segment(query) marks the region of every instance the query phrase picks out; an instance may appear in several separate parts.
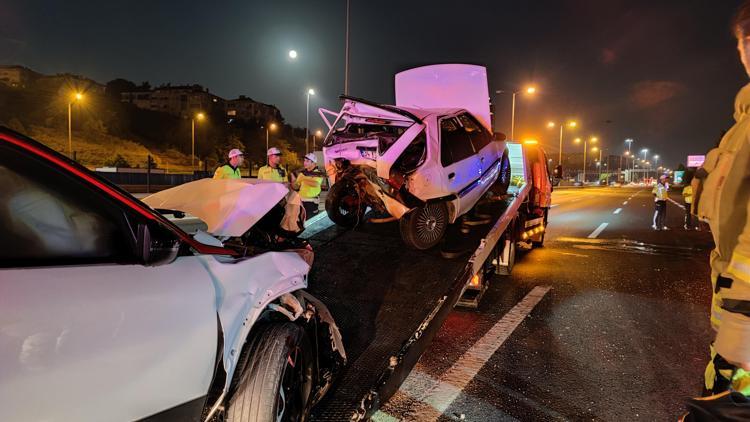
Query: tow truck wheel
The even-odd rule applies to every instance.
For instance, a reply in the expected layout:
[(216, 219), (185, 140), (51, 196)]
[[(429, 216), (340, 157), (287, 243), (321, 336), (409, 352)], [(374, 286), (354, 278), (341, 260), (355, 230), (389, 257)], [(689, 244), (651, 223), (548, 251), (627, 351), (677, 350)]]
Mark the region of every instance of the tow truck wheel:
[(333, 184), (329, 190), (326, 198), (325, 207), (329, 217), (332, 221), (338, 225), (349, 228), (355, 227), (363, 219), (365, 207), (358, 195), (353, 181), (346, 179), (342, 179)]
[(448, 212), (445, 203), (431, 203), (422, 207), (418, 207), (411, 210), (402, 216), (400, 220), (400, 230), (402, 238), (407, 245), (415, 249), (424, 250), (431, 248), (438, 244), (445, 234), (448, 222)]
[(225, 421), (230, 422), (275, 421), (300, 421), (306, 419), (313, 382), (313, 356), (311, 346), (303, 328), (293, 323), (269, 324), (256, 333), (247, 345), (248, 358), (244, 367), (236, 370), (242, 370), (237, 387), (230, 400)]

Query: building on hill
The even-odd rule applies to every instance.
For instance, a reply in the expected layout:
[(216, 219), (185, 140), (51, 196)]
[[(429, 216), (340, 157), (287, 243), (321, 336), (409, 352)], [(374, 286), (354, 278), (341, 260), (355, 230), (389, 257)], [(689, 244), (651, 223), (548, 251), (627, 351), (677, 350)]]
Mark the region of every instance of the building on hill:
[(173, 86), (167, 85), (158, 87), (154, 89), (129, 92), (122, 92), (120, 101), (132, 104), (140, 108), (167, 113), (184, 118), (190, 117), (199, 112), (225, 111), (227, 101), (213, 94), (201, 86), (196, 84), (192, 85)]
[(41, 76), (40, 74), (35, 72), (28, 68), (18, 65), (0, 65), (0, 83), (16, 88), (24, 88), (32, 81)]
[(248, 97), (240, 94), (239, 98), (227, 101), (226, 112), (228, 118), (249, 121), (255, 120), (258, 121), (281, 121), (281, 114), (278, 108), (272, 105), (262, 103), (255, 101)]

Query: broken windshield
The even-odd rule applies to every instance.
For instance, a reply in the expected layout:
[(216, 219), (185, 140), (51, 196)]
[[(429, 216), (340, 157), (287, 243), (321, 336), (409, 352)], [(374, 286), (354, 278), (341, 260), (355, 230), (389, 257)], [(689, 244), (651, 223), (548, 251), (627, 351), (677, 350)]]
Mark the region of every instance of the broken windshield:
[(326, 146), (358, 141), (373, 140), (378, 140), (378, 150), (380, 155), (384, 154), (403, 134), (407, 130), (409, 126), (398, 126), (386, 121), (376, 123), (351, 123), (333, 130), (325, 142)]

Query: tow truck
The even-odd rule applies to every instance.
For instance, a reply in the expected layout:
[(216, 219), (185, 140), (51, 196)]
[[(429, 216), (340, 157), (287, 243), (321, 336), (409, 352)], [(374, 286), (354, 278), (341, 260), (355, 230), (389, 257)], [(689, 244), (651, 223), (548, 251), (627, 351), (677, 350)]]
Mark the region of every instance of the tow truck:
[(491, 282), (499, 282), (512, 271), (517, 252), (543, 246), (552, 189), (546, 154), (538, 144), (508, 141), (508, 148), (511, 167), (511, 184), (504, 195), (495, 195), (492, 188), (475, 207), (467, 220), (450, 225), (442, 245), (428, 250), (416, 250), (402, 247), (398, 223), (363, 223), (353, 230), (336, 225), (326, 217), (310, 225), (303, 234), (316, 250), (316, 261), (310, 274), (308, 290), (328, 306), (341, 331), (349, 362), (340, 374), (331, 392), (313, 409), (312, 421), (366, 420), (398, 389), (455, 305), (476, 308)]

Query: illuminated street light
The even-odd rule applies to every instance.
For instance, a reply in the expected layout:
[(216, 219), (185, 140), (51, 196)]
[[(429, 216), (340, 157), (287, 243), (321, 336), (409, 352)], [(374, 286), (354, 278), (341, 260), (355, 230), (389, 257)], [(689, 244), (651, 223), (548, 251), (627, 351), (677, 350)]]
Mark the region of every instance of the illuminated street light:
[(298, 56), (298, 54), (296, 50), (290, 50), (288, 53), (289, 58), (293, 60), (295, 60)]
[[(511, 140), (515, 139), (514, 138), (515, 118), (515, 113), (516, 95), (522, 92), (526, 93), (528, 95), (532, 95), (537, 92), (537, 88), (532, 85), (525, 87), (521, 92), (521, 90), (513, 91), (512, 96), (512, 105), (511, 128)], [(505, 93), (505, 91), (497, 90), (495, 94), (500, 94)]]
[(270, 149), (269, 148), (269, 130), (274, 132), (277, 126), (275, 123), (270, 123), (266, 128), (266, 150)]
[(315, 93), (314, 89), (310, 88), (309, 88), (307, 92), (306, 107), (306, 117), (305, 138), (306, 154), (309, 153), (309, 145), (308, 147), (309, 139), (309, 109), (310, 97), (315, 95)]
[(322, 130), (318, 129), (315, 133), (313, 137), (313, 146), (312, 150), (315, 151), (315, 145), (317, 138), (323, 137), (322, 136)]
[[(562, 158), (563, 144), (563, 131), (565, 124), (560, 124), (559, 150), (559, 154), (558, 165), (561, 165)], [(568, 121), (567, 126), (572, 129), (577, 126), (577, 121)], [(555, 122), (550, 121), (547, 125), (548, 128), (552, 128), (556, 126)]]
[(191, 122), (191, 167), (194, 173), (195, 169), (195, 124), (196, 120), (201, 121), (205, 119), (205, 114), (202, 112), (198, 112), (192, 117)]
[(76, 92), (71, 95), (71, 99), (68, 103), (68, 135), (69, 141), (68, 150), (69, 156), (72, 160), (73, 157), (72, 148), (72, 104), (75, 102), (81, 102), (85, 96), (80, 92)]

